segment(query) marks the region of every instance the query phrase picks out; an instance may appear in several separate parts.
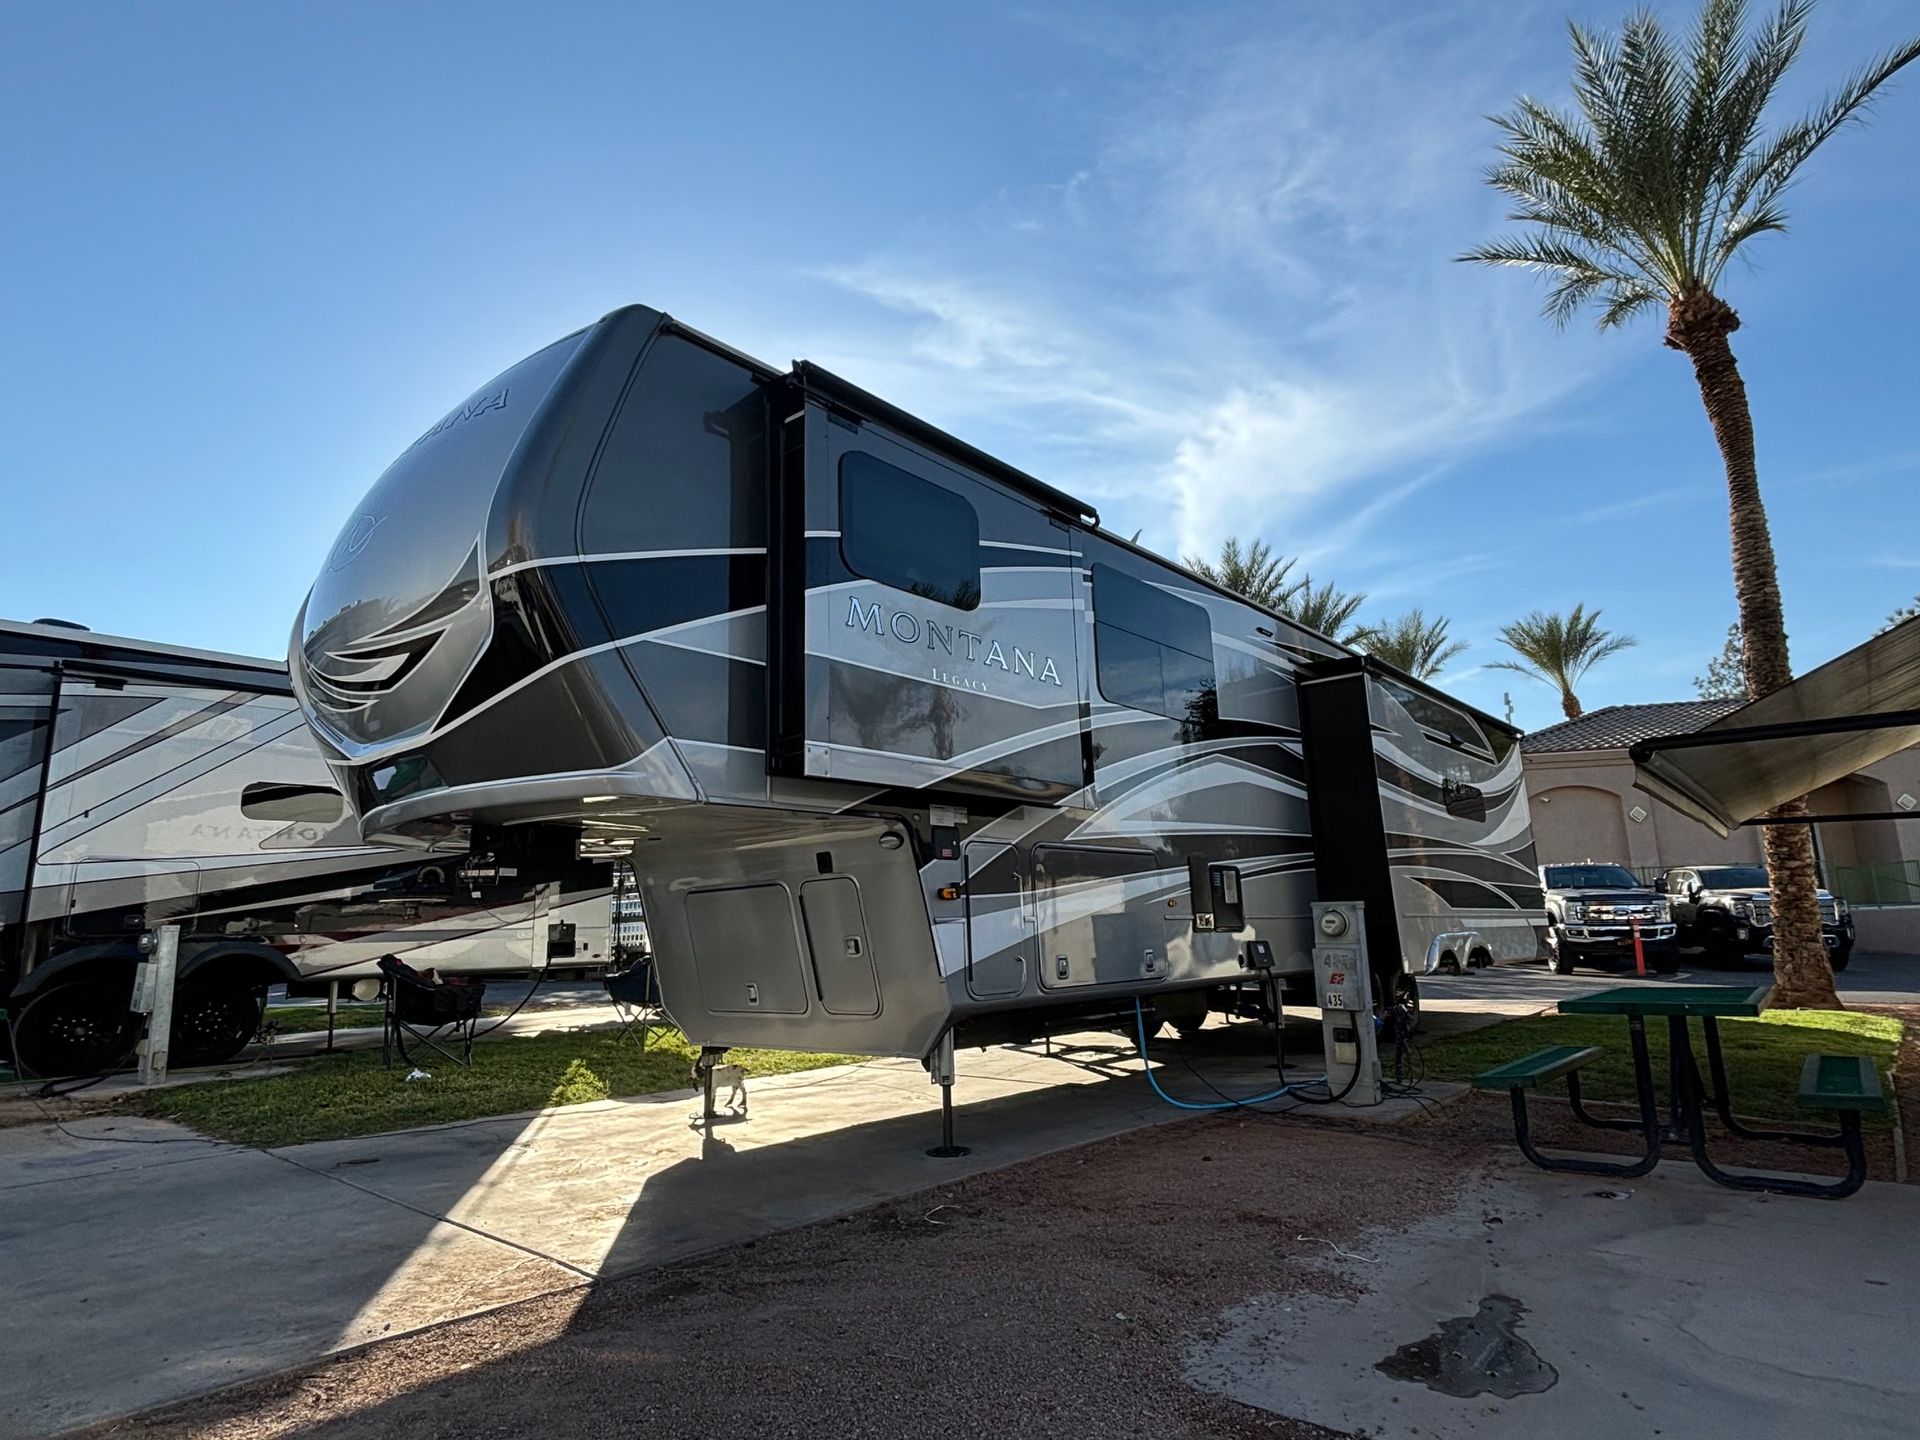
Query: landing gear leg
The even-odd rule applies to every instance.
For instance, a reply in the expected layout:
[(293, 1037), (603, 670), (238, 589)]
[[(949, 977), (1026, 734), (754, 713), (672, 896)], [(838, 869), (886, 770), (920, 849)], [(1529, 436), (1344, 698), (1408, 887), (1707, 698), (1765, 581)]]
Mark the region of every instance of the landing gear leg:
[(970, 1154), (970, 1148), (955, 1144), (952, 1099), (952, 1088), (955, 1077), (954, 1044), (951, 1029), (942, 1036), (928, 1062), (931, 1081), (940, 1087), (941, 1095), (942, 1143), (925, 1151), (932, 1158), (957, 1158)]

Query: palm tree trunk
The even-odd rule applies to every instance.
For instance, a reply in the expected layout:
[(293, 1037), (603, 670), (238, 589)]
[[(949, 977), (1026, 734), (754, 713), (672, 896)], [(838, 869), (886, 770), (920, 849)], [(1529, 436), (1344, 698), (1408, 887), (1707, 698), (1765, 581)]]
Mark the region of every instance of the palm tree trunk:
[(1563, 712), (1567, 720), (1575, 720), (1581, 718), (1584, 712), (1582, 706), (1573, 690), (1569, 688), (1562, 688), (1562, 696)]
[[(1750, 696), (1758, 698), (1786, 685), (1792, 678), (1773, 548), (1758, 483), (1752, 422), (1745, 388), (1728, 337), (1741, 323), (1732, 308), (1709, 291), (1700, 291), (1676, 301), (1670, 309), (1666, 343), (1688, 354), (1724, 461), (1729, 491), (1733, 573), (1744, 641), (1744, 668)], [(1770, 883), (1774, 929), (1775, 1005), (1841, 1009), (1821, 931), (1817, 897), (1817, 873), (1810, 828), (1803, 825), (1766, 826), (1764, 848)], [(1776, 807), (1770, 819), (1807, 814), (1803, 798)]]

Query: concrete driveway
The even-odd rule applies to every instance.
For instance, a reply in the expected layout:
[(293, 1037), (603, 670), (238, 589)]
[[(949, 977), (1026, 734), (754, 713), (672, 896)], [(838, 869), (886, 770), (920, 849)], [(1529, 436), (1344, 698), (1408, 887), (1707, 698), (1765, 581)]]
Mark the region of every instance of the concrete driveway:
[[(210, 1143), (166, 1123), (108, 1116), (0, 1130), (0, 1241), (6, 1297), (0, 1316), (0, 1438), (40, 1436), (197, 1394), (387, 1336), (766, 1235), (1017, 1161), (1180, 1117), (1145, 1086), (1131, 1046), (1112, 1036), (1089, 1036), (1046, 1053), (1005, 1049), (962, 1054), (957, 1138), (974, 1149), (963, 1159), (932, 1160), (924, 1150), (938, 1141), (937, 1092), (915, 1062), (884, 1061), (750, 1081), (750, 1119), (705, 1130), (693, 1124), (689, 1092), (607, 1102), (357, 1139), (264, 1150)], [(1265, 1045), (1227, 1046), (1207, 1064), (1208, 1073), (1247, 1094), (1272, 1083)]]
[(1264, 1296), (1225, 1314), (1218, 1335), (1189, 1351), (1188, 1377), (1200, 1387), (1270, 1412), (1345, 1432), (1445, 1440), (1613, 1440), (1633, 1436), (1702, 1440), (1800, 1440), (1824, 1434), (1858, 1440), (1901, 1440), (1914, 1434), (1920, 1387), (1913, 1346), (1920, 1324), (1920, 1187), (1875, 1183), (1842, 1204), (1735, 1193), (1712, 1184), (1690, 1166), (1672, 1163), (1635, 1182), (1544, 1174), (1516, 1162), (1471, 1191), (1457, 1207), (1400, 1233), (1366, 1236), (1324, 1262), (1350, 1294)]

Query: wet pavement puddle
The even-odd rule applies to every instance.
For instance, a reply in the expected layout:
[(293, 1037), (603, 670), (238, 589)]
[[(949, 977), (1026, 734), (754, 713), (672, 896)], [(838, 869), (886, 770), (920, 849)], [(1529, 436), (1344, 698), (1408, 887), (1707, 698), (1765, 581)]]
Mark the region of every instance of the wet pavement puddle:
[(1376, 1364), (1376, 1369), (1392, 1378), (1423, 1384), (1440, 1393), (1463, 1399), (1489, 1393), (1504, 1399), (1546, 1391), (1558, 1382), (1558, 1372), (1515, 1332), (1526, 1308), (1511, 1296), (1491, 1295), (1482, 1300), (1474, 1314), (1444, 1321), (1433, 1335), (1404, 1346)]

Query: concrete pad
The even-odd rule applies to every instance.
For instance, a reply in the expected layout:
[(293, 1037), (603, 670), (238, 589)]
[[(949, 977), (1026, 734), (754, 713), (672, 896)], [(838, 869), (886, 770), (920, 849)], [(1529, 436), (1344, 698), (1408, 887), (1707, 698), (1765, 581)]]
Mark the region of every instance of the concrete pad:
[[(0, 1308), (0, 1352), (7, 1356), (0, 1385), (0, 1436), (39, 1436), (279, 1369), (378, 1331), (421, 1323), (422, 1307), (390, 1298), (376, 1307), (397, 1257), (430, 1249), (438, 1271), (488, 1275), (486, 1294), (462, 1299), (475, 1308), (581, 1281), (572, 1271), (516, 1253), (503, 1263), (499, 1245), (256, 1150), (201, 1144), (90, 1144), (53, 1131), (0, 1131), (0, 1239), (8, 1299)], [(176, 1127), (118, 1120), (113, 1127), (148, 1141), (185, 1138)], [(68, 1122), (77, 1135), (102, 1122)], [(357, 1337), (348, 1330), (364, 1311), (368, 1316)]]
[[(749, 1081), (750, 1118), (704, 1131), (689, 1122), (697, 1103), (690, 1091), (266, 1152), (205, 1142), (165, 1122), (101, 1117), (0, 1131), (0, 1234), (8, 1296), (0, 1311), (0, 1437), (42, 1435), (128, 1413), (493, 1306), (766, 1235), (1013, 1162), (1185, 1115), (1153, 1096), (1128, 1045), (1108, 1035), (1038, 1049), (962, 1052), (956, 1097), (958, 1139), (972, 1154), (943, 1162), (923, 1153), (939, 1140), (938, 1091), (912, 1062), (883, 1061)], [(1192, 1051), (1222, 1090), (1251, 1095), (1271, 1085), (1271, 1060), (1228, 1032)], [(1182, 1092), (1194, 1083), (1178, 1065), (1163, 1083)]]
[[(1455, 1440), (1552, 1435), (1558, 1440), (1612, 1440), (1624, 1436), (1801, 1440), (1822, 1433), (1872, 1440), (1911, 1436), (1920, 1387), (1912, 1340), (1920, 1331), (1920, 1256), (1911, 1240), (1920, 1219), (1920, 1189), (1879, 1183), (1840, 1203), (1741, 1194), (1714, 1185), (1689, 1165), (1667, 1164), (1639, 1181), (1550, 1175), (1516, 1163), (1469, 1193), (1457, 1208), (1399, 1235), (1375, 1234), (1328, 1257), (1325, 1267), (1357, 1296), (1268, 1296), (1225, 1313), (1219, 1334), (1189, 1353), (1189, 1376), (1201, 1387), (1269, 1411), (1344, 1431)], [(1495, 1332), (1507, 1300), (1519, 1317), (1507, 1336)]]

